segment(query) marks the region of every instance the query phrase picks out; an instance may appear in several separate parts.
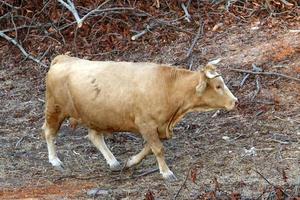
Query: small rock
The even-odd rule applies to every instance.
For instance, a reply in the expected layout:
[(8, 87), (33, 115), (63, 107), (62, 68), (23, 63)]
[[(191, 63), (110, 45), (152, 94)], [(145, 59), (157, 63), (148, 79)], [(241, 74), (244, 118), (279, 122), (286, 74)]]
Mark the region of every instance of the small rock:
[(300, 30), (289, 30), (289, 32), (294, 33), (300, 33)]
[(226, 136), (223, 136), (222, 139), (226, 141), (230, 141), (230, 137)]
[(258, 30), (260, 28), (257, 26), (253, 26), (255, 27), (251, 27), (251, 30)]
[(223, 23), (219, 23), (215, 25), (212, 30), (214, 32), (218, 31), (223, 25)]
[(257, 155), (256, 150), (256, 148), (255, 147), (251, 147), (248, 151), (245, 147), (244, 150), (244, 155), (242, 156), (256, 156)]
[(104, 195), (108, 195), (109, 193), (109, 191), (104, 189), (94, 188), (92, 190), (91, 188), (88, 192), (87, 190), (87, 195), (90, 196), (95, 197), (93, 196)]

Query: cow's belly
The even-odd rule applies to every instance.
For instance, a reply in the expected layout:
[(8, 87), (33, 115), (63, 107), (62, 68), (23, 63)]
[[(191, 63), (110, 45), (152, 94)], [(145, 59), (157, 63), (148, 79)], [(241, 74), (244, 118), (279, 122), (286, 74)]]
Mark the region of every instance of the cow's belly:
[(113, 108), (93, 108), (89, 109), (87, 108), (83, 111), (84, 110), (79, 110), (77, 116), (71, 116), (73, 117), (81, 122), (81, 123), (90, 128), (98, 131), (117, 132), (125, 131), (132, 132), (137, 132), (137, 129), (135, 123), (133, 114), (120, 111)]

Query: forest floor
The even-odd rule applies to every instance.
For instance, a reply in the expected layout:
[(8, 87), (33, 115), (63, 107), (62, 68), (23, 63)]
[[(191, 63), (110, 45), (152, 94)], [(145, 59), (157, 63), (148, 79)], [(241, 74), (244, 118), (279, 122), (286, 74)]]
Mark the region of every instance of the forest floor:
[[(157, 171), (144, 175), (142, 174), (157, 168), (156, 160), (153, 155), (149, 156), (140, 164), (134, 168), (120, 172), (111, 172), (103, 157), (86, 137), (88, 131), (82, 127), (72, 130), (66, 121), (62, 126), (56, 142), (58, 154), (65, 167), (63, 172), (54, 169), (48, 162), (46, 143), (41, 134), (41, 128), (44, 118), (43, 112), (45, 87), (44, 82), (47, 69), (29, 61), (24, 61), (16, 65), (12, 45), (2, 46), (3, 57), (0, 73), (0, 146), (0, 199), (159, 199), (265, 199), (291, 197), (300, 198), (300, 83), (283, 77), (263, 75), (250, 75), (241, 87), (241, 82), (246, 74), (229, 70), (233, 68), (252, 70), (252, 63), (260, 67), (266, 72), (276, 72), (300, 78), (300, 33), (291, 30), (300, 28), (298, 24), (288, 26), (283, 23), (273, 26), (260, 26), (255, 23), (246, 22), (221, 26), (219, 31), (207, 31), (205, 36), (200, 39), (193, 52), (193, 71), (210, 60), (221, 58), (222, 60), (218, 67), (231, 91), (239, 98), (239, 106), (233, 111), (224, 111), (188, 114), (175, 128), (173, 139), (164, 142), (167, 162), (179, 181), (169, 183), (165, 182)], [(141, 45), (134, 51), (126, 51), (116, 54), (112, 52), (105, 55), (104, 59), (132, 61), (146, 61), (162, 63), (174, 63), (183, 58), (191, 44), (192, 37), (186, 37), (184, 32), (179, 34), (168, 44), (156, 43), (154, 50), (147, 50), (152, 44)], [(123, 163), (132, 155), (140, 151), (144, 140), (129, 133), (120, 133), (106, 140), (114, 155)], [(99, 188), (99, 195), (93, 197), (86, 193), (94, 188)], [(258, 81), (260, 90), (256, 95)]]

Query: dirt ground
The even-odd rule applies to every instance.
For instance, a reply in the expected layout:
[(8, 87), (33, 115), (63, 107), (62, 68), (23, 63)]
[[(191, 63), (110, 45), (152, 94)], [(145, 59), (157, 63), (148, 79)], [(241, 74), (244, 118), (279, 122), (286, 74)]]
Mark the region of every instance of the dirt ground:
[[(13, 54), (15, 46), (6, 47), (0, 70), (0, 146), (0, 199), (7, 199), (176, 199), (282, 199), (287, 196), (300, 198), (300, 82), (274, 76), (250, 75), (242, 87), (240, 84), (245, 74), (228, 70), (234, 68), (252, 70), (252, 64), (262, 67), (264, 71), (272, 71), (300, 78), (300, 33), (289, 31), (300, 27), (298, 23), (293, 26), (262, 26), (257, 29), (250, 23), (221, 27), (221, 31), (209, 32), (196, 45), (193, 54), (193, 71), (210, 60), (222, 58), (219, 68), (228, 86), (239, 99), (239, 106), (232, 112), (190, 113), (174, 128), (174, 139), (164, 142), (167, 162), (179, 180), (173, 183), (166, 183), (158, 172), (143, 174), (157, 168), (156, 160), (152, 154), (139, 165), (132, 169), (120, 172), (111, 172), (102, 156), (86, 138), (87, 132), (82, 126), (73, 131), (65, 121), (56, 142), (58, 154), (65, 166), (64, 172), (56, 170), (48, 163), (46, 143), (40, 134), (43, 121), (44, 95), (44, 80), (47, 69), (39, 66), (32, 62), (26, 61), (16, 64)], [(105, 59), (174, 63), (183, 58), (191, 44), (191, 40), (178, 32), (176, 39), (168, 45), (157, 44), (155, 51), (146, 51), (150, 44), (141, 47), (135, 51), (107, 54)], [(122, 133), (106, 140), (115, 156), (123, 163), (132, 155), (137, 153), (142, 147), (143, 139), (126, 133)], [(86, 193), (93, 188), (101, 189), (100, 195), (92, 197)], [(260, 84), (260, 92), (255, 96), (257, 79)]]

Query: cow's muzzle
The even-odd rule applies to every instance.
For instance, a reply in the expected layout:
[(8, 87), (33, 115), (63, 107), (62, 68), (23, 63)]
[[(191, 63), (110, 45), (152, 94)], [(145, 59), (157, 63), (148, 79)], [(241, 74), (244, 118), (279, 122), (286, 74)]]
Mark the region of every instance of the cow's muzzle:
[(238, 101), (238, 100), (235, 96), (230, 102), (228, 105), (229, 106), (224, 107), (227, 108), (225, 109), (229, 111), (234, 109), (236, 104)]

